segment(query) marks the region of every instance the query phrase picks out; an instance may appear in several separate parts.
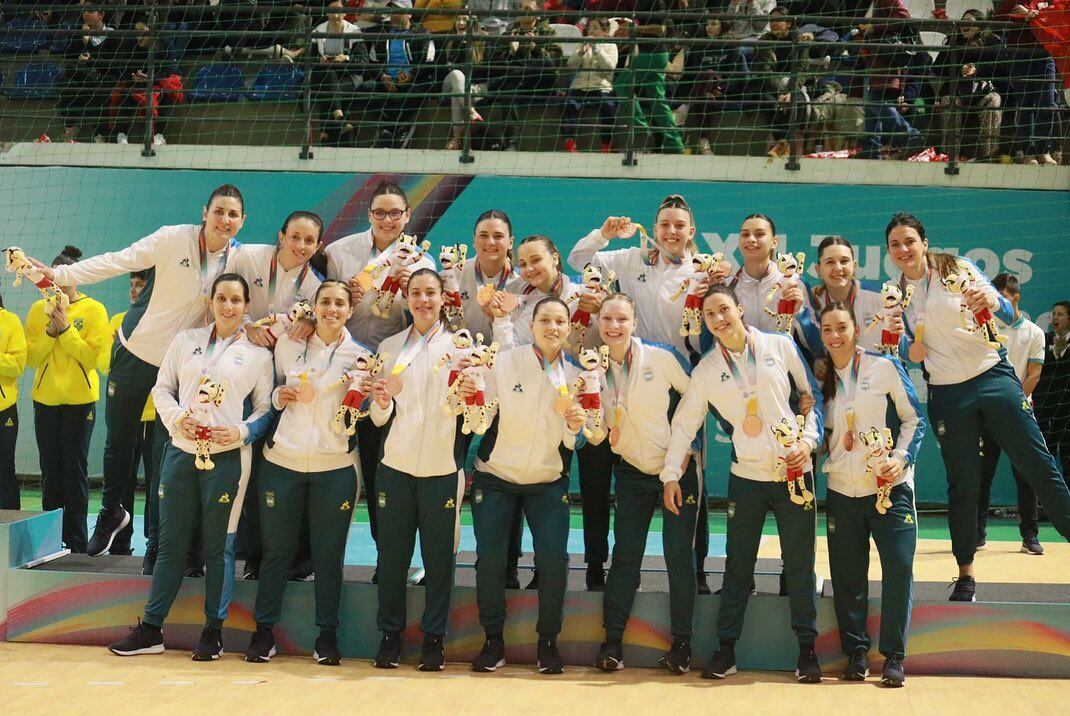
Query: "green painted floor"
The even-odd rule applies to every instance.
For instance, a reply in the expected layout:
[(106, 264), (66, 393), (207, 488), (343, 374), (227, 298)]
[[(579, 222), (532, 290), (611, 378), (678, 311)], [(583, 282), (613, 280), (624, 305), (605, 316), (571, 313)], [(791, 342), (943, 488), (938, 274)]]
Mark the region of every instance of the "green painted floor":
[[(919, 517), (919, 539), (950, 539), (945, 512), (922, 513)], [(987, 540), (1017, 542), (1021, 540), (1016, 519), (991, 518), (989, 522)], [(41, 492), (35, 489), (22, 489), (22, 510), (41, 510)], [(724, 534), (726, 530), (726, 518), (723, 509), (715, 509), (709, 514), (710, 534)], [(1047, 523), (1041, 523), (1039, 538), (1041, 542), (1062, 540), (1054, 529)], [(582, 529), (582, 517), (580, 506), (572, 506), (571, 529)], [(368, 523), (367, 506), (363, 502), (354, 513), (354, 521)], [(90, 496), (90, 523), (94, 520), (93, 516), (100, 508), (99, 494)], [(771, 535), (776, 534), (775, 522), (770, 514), (764, 527), (764, 534)], [(461, 519), (463, 525), (471, 525), (471, 514), (467, 504), (462, 509)], [(651, 524), (651, 531), (661, 532), (661, 514), (655, 514)], [(825, 536), (825, 521), (822, 513), (818, 521), (818, 535)], [(143, 513), (144, 495), (138, 492), (136, 512)]]

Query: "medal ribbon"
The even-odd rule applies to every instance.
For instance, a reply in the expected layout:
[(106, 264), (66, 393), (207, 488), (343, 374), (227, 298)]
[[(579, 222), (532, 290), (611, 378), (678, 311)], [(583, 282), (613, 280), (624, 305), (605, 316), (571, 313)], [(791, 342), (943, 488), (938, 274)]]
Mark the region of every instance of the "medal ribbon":
[[(275, 303), (276, 297), (276, 284), (278, 257), (278, 250), (272, 256), (269, 272), (268, 294), (269, 304), (269, 313), (273, 313), (280, 312), (281, 307), (276, 307)], [(296, 296), (307, 274), (310, 264), (306, 261), (294, 282), (293, 289), (293, 295)]]
[(685, 257), (678, 257), (674, 256), (656, 242), (648, 233), (645, 228), (640, 224), (633, 222), (640, 234), (640, 246), (643, 256), (643, 260), (646, 265), (651, 266), (655, 263), (652, 254), (658, 254), (669, 263), (675, 265), (680, 265), (683, 261)]
[(838, 391), (842, 390), (846, 398), (846, 403), (844, 410), (848, 431), (853, 433), (854, 427), (854, 409), (853, 405), (858, 381), (860, 364), (863, 350), (856, 348), (855, 355), (848, 370), (849, 378), (849, 385), (845, 383), (838, 370), (835, 370), (835, 378)]
[[(560, 271), (557, 277), (550, 289), (546, 294), (547, 296), (560, 297), (564, 279), (564, 274)], [(525, 301), (528, 299), (529, 295), (537, 291), (536, 287), (529, 284), (523, 289), (522, 294)]]
[[(496, 281), (495, 291), (503, 291), (507, 282), (512, 275), (511, 268), (507, 260), (501, 271), (500, 277)], [(491, 282), (483, 275), (479, 268), (477, 259), (474, 265), (474, 271), (477, 282), (477, 286), (482, 286)]]
[[(313, 367), (314, 370), (324, 373), (329, 369), (335, 355), (337, 351), (343, 343), (345, 338), (345, 334), (344, 331), (334, 343), (323, 369), (320, 369), (318, 365)], [(309, 339), (306, 343), (305, 348), (302, 354), (302, 363), (308, 368), (309, 364), (307, 359)]]
[(219, 344), (216, 326), (213, 324), (209, 340), (204, 352), (205, 358), (205, 362), (202, 368), (202, 373), (206, 375), (210, 374), (212, 368), (214, 368), (222, 358), (225, 352), (242, 334), (241, 330), (236, 331), (232, 336)]
[(539, 360), (544, 372), (559, 395), (565, 397), (569, 397), (569, 388), (567, 384), (562, 357), (559, 355), (557, 360), (553, 363), (547, 360), (538, 347), (533, 345), (534, 352)]
[(744, 350), (744, 357), (747, 368), (747, 376), (744, 378), (737, 363), (726, 348), (720, 342), (718, 345), (724, 359), (730, 370), (734, 380), (744, 396), (746, 403), (747, 416), (757, 416), (757, 372), (756, 351), (752, 334), (748, 331), (746, 344)]
[(441, 322), (438, 322), (424, 335), (417, 340), (413, 340), (419, 335), (414, 326), (410, 331), (403, 348), (391, 372), (395, 376), (400, 375), (415, 359), (442, 327)]
[(615, 377), (615, 371), (611, 368), (606, 373), (607, 381), (613, 394), (615, 427), (620, 428), (623, 416), (627, 408), (627, 393), (633, 357), (632, 346), (630, 345), (621, 364), (621, 378), (619, 386)]
[(207, 248), (204, 228), (202, 225), (198, 238), (199, 262), (199, 266), (202, 288), (202, 293), (209, 301), (211, 298), (209, 294), (211, 289), (211, 285), (215, 278), (225, 270), (231, 245), (229, 240), (222, 251), (222, 256), (218, 267), (214, 275), (208, 276), (207, 264), (209, 252)]

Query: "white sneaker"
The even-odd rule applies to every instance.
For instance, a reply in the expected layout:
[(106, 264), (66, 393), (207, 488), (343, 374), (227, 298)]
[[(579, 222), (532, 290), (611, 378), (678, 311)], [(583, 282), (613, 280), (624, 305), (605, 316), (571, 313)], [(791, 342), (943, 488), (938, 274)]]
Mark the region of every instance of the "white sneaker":
[(167, 144), (165, 137), (162, 133), (156, 133), (153, 138), (153, 146), (163, 146)]
[(127, 134), (119, 132), (116, 136), (116, 143), (122, 145), (128, 144), (128, 138)]

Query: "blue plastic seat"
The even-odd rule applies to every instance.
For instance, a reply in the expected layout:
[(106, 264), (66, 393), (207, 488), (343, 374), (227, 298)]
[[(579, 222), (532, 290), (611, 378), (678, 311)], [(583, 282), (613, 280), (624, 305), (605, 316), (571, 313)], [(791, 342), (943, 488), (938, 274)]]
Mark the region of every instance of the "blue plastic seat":
[(31, 62), (22, 66), (16, 71), (14, 86), (7, 94), (10, 99), (45, 99), (54, 98), (59, 95), (59, 81), (63, 74), (61, 67), (53, 62)]
[(254, 79), (252, 86), (251, 98), (255, 100), (292, 100), (297, 98), (304, 78), (304, 72), (301, 67), (290, 64), (277, 64), (263, 66)]
[(232, 64), (217, 63), (203, 66), (196, 73), (189, 97), (192, 101), (219, 102), (232, 102), (245, 100), (247, 93), (244, 82), (244, 77), (239, 66)]
[(8, 54), (32, 54), (43, 48), (48, 44), (47, 29), (46, 25), (36, 18), (22, 17), (17, 17), (12, 19), (0, 33), (0, 52)]

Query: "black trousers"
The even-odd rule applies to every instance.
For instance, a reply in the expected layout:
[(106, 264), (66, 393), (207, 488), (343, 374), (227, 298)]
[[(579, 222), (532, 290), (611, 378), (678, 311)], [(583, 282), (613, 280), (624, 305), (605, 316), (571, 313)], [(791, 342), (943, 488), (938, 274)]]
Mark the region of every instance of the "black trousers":
[(20, 490), (15, 471), (15, 453), (18, 431), (18, 422), (17, 405), (13, 404), (0, 412), (0, 509), (17, 510), (21, 508)]
[(42, 506), (44, 510), (63, 509), (62, 531), (63, 543), (74, 553), (86, 552), (88, 538), (87, 527), (88, 494), (87, 464), (90, 441), (95, 420), (96, 404), (50, 406), (34, 402), (34, 425), (42, 475)]

